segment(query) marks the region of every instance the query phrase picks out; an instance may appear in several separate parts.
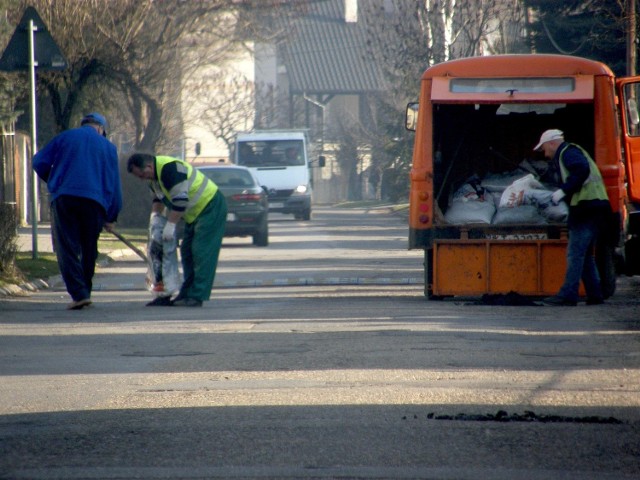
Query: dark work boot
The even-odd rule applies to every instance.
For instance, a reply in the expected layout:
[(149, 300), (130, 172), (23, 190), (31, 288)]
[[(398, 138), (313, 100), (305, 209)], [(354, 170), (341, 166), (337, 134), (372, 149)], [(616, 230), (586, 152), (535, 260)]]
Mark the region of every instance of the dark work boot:
[(542, 300), (542, 303), (546, 306), (576, 306), (578, 302), (569, 300), (565, 298), (555, 295), (556, 296), (547, 297)]
[(161, 296), (156, 298), (150, 302), (145, 305), (147, 306), (172, 306), (172, 302), (169, 296)]

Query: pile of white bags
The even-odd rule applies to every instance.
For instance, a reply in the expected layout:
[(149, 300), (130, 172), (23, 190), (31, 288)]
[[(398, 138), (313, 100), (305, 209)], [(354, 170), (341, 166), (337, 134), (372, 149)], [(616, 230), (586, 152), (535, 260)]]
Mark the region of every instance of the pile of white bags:
[(532, 173), (520, 169), (510, 174), (490, 174), (480, 181), (477, 176), (471, 177), (453, 195), (444, 217), (447, 222), (453, 224), (531, 224), (562, 223), (566, 222), (568, 214), (568, 206), (564, 202), (554, 205), (551, 199), (554, 190), (547, 189)]
[(450, 205), (444, 215), (445, 220), (449, 223), (454, 224), (468, 224), (479, 223), (490, 224), (493, 217), (496, 211), (496, 206), (492, 196), (486, 198), (485, 191), (479, 184), (479, 179), (475, 176), (466, 181), (454, 194), (451, 200)]

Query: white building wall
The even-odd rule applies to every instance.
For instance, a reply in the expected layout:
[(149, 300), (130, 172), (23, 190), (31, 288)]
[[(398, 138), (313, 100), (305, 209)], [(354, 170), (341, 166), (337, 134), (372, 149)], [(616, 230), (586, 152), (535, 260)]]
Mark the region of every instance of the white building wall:
[(253, 76), (252, 81), (269, 86), (273, 87), (277, 85), (277, 62), (276, 49), (275, 45), (271, 44), (256, 43), (254, 48), (255, 54), (255, 61), (253, 71)]
[[(207, 127), (205, 123), (199, 120), (205, 107), (199, 99), (197, 94), (193, 94), (194, 89), (188, 87), (182, 90), (182, 104), (184, 123), (183, 156), (187, 161), (197, 163), (214, 163), (223, 160), (228, 162), (229, 150), (224, 141), (214, 135)], [(254, 84), (256, 76), (256, 67), (253, 54), (250, 48), (238, 53), (235, 60), (222, 68), (214, 67), (202, 68), (186, 81), (187, 85), (197, 85), (203, 78), (221, 75), (231, 78), (240, 75), (245, 78), (247, 82)], [(241, 123), (236, 126), (238, 131), (253, 129), (253, 115), (246, 115)], [(200, 155), (196, 156), (196, 143), (200, 143)], [(224, 95), (224, 91), (218, 92), (213, 91), (213, 96)]]

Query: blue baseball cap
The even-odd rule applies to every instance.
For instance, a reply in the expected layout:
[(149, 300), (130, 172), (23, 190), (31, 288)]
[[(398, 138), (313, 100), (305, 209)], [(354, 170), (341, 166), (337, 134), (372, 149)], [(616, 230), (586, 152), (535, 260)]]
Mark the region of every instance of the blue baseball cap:
[(88, 123), (96, 124), (102, 126), (106, 134), (108, 128), (108, 124), (106, 118), (102, 115), (96, 112), (92, 112), (84, 116), (81, 122), (81, 125)]

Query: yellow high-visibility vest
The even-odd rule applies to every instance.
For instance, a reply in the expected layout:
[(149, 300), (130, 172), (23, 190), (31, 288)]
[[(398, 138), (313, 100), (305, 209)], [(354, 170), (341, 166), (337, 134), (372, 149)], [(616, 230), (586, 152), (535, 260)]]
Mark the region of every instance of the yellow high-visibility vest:
[(571, 206), (576, 206), (579, 202), (589, 200), (608, 200), (608, 197), (601, 174), (596, 164), (587, 152), (583, 148), (578, 145), (572, 144), (567, 144), (561, 151), (559, 157), (559, 162), (562, 180), (565, 183), (569, 173), (563, 162), (563, 155), (567, 148), (572, 145), (580, 149), (585, 157), (588, 161), (590, 172), (589, 176), (583, 184), (580, 190), (572, 195), (570, 203)]
[[(178, 171), (185, 173), (187, 177), (188, 193), (189, 198), (183, 218), (186, 223), (192, 223), (207, 205), (217, 192), (218, 188), (216, 184), (210, 180), (201, 172), (186, 162), (169, 156), (156, 156), (156, 172), (158, 179), (161, 179), (162, 169), (168, 164), (173, 162), (177, 163)], [(167, 199), (171, 199), (171, 192), (163, 185), (161, 181), (157, 181), (159, 186)]]

